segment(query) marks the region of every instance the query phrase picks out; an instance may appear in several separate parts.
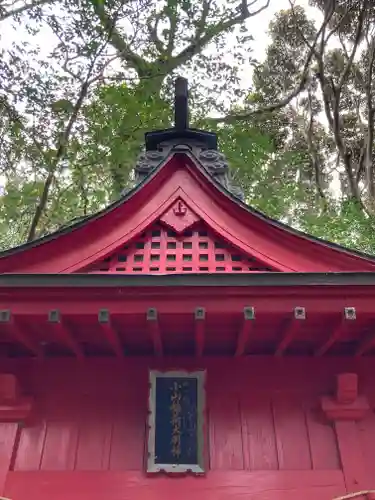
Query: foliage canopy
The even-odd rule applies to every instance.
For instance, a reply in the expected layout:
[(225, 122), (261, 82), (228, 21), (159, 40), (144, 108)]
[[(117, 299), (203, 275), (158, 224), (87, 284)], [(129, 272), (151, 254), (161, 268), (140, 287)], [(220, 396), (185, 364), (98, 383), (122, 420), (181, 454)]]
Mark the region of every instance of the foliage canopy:
[[(188, 76), (191, 89), (191, 112), (194, 125), (218, 132), (222, 151), (227, 155), (236, 181), (242, 185), (249, 202), (269, 215), (318, 236), (374, 253), (375, 241), (373, 230), (375, 206), (373, 77), (375, 54), (374, 8), (370, 0), (336, 1), (312, 0), (312, 7), (320, 12), (321, 22), (317, 23), (306, 10), (290, 1), (289, 9), (278, 12), (269, 27), (269, 42), (264, 60), (254, 61), (248, 20), (269, 6), (270, 0), (64, 0), (17, 0), (0, 5), (0, 64), (0, 172), (3, 182), (0, 204), (1, 248), (12, 246), (54, 230), (74, 219), (96, 211), (120, 196), (121, 191), (131, 182), (131, 170), (142, 145), (144, 131), (171, 126), (171, 82), (178, 73)], [(252, 82), (243, 82), (240, 72), (252, 67)]]

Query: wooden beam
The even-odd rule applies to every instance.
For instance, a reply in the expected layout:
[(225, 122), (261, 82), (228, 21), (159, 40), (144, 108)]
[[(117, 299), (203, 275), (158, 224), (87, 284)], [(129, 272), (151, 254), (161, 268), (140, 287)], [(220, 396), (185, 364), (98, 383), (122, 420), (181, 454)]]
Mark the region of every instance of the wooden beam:
[(342, 336), (347, 330), (349, 326), (352, 322), (356, 320), (356, 309), (353, 307), (345, 307), (343, 316), (341, 320), (334, 329), (332, 333), (324, 344), (319, 347), (315, 352), (315, 356), (321, 356), (325, 354), (337, 340), (339, 340)]
[(163, 348), (160, 328), (158, 320), (158, 313), (156, 308), (149, 308), (147, 311), (147, 319), (154, 348), (154, 353), (158, 356), (163, 356)]
[(38, 357), (43, 357), (43, 350), (36, 343), (31, 340), (27, 334), (23, 332), (12, 315), (10, 310), (0, 310), (0, 322), (5, 331), (13, 338), (33, 354)]
[(206, 317), (206, 312), (204, 308), (200, 307), (195, 309), (194, 317), (195, 321), (195, 346), (196, 356), (200, 357), (203, 355), (205, 340), (205, 335), (206, 325), (205, 321)]
[(48, 321), (53, 331), (60, 341), (66, 345), (75, 355), (79, 359), (84, 359), (84, 354), (81, 347), (71, 334), (69, 330), (64, 323), (59, 310), (50, 310), (48, 314)]
[(243, 316), (241, 328), (237, 340), (237, 344), (235, 354), (235, 356), (240, 356), (244, 354), (249, 337), (254, 324), (255, 316), (255, 309), (252, 307), (244, 307), (243, 312)]
[[(237, 288), (238, 293), (230, 295), (226, 286), (212, 286), (210, 294), (202, 287), (192, 293), (188, 291), (188, 287), (140, 287), (135, 295), (134, 288), (124, 290), (120, 301), (112, 288), (103, 288), (101, 292), (108, 304), (112, 315), (125, 317), (139, 315), (143, 317), (151, 301), (153, 305), (163, 317), (168, 314), (191, 316), (197, 304), (205, 308), (207, 315), (236, 314), (249, 304), (249, 297), (245, 287)], [(372, 317), (374, 310), (375, 291), (370, 293), (371, 286), (362, 290), (360, 300), (351, 289), (343, 296), (338, 287), (325, 297), (322, 287), (285, 287), (282, 294), (275, 300), (274, 289), (264, 286), (257, 289), (257, 294), (252, 296), (251, 303), (258, 315), (270, 315), (270, 306), (272, 302), (272, 315), (279, 316), (290, 313), (296, 305), (296, 295), (311, 316), (319, 315), (323, 321), (325, 316), (331, 316), (337, 311), (341, 312), (350, 300), (357, 307), (357, 314)], [(15, 317), (30, 317), (48, 314), (49, 309), (55, 309), (58, 298), (52, 297), (46, 289), (42, 295), (41, 290), (36, 289), (30, 297), (31, 292), (25, 290), (21, 300), (17, 301), (8, 294), (2, 298), (2, 308), (11, 310)], [(64, 298), (59, 307), (62, 316), (74, 316), (91, 315), (96, 318), (98, 313), (98, 297), (94, 292), (96, 287), (78, 288), (71, 287), (69, 296)], [(82, 293), (86, 294), (89, 300), (81, 301)], [(319, 292), (325, 299), (319, 299)]]
[(101, 329), (105, 336), (115, 355), (119, 358), (123, 358), (124, 354), (122, 346), (117, 332), (113, 326), (111, 319), (109, 309), (101, 309), (98, 314), (98, 321), (100, 325)]
[(282, 340), (280, 342), (275, 353), (275, 356), (282, 356), (292, 341), (293, 341), (300, 331), (303, 324), (305, 324), (306, 316), (306, 311), (304, 307), (294, 307), (293, 315), (291, 319), (287, 321), (287, 323)]

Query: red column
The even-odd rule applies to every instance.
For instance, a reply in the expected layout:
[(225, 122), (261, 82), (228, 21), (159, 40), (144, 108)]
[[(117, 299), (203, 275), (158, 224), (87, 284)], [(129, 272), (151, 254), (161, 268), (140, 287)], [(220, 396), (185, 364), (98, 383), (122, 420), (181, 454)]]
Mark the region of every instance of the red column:
[(18, 381), (14, 375), (8, 374), (0, 374), (0, 496), (4, 494), (5, 484), (8, 472), (12, 464), (12, 461), (15, 454), (18, 439), (19, 423), (25, 421), (31, 412), (32, 404), (30, 398), (21, 397), (19, 393)]
[(375, 480), (370, 485), (370, 479), (367, 475), (366, 466), (360, 444), (358, 433), (357, 422), (363, 418), (369, 410), (369, 404), (366, 398), (358, 395), (358, 378), (356, 374), (347, 373), (338, 375), (337, 380), (337, 389), (335, 397), (323, 397), (321, 402), (323, 411), (328, 419), (334, 422), (343, 472), (348, 493), (352, 493), (371, 488), (375, 486)]

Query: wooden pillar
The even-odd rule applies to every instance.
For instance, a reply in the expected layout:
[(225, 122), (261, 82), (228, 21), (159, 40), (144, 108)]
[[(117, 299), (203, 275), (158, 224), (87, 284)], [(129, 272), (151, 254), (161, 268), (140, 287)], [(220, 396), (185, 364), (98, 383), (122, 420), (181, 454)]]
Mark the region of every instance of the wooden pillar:
[(369, 484), (366, 466), (360, 444), (357, 425), (357, 422), (365, 416), (369, 409), (369, 404), (366, 398), (358, 395), (358, 377), (356, 374), (347, 373), (338, 375), (337, 380), (337, 389), (335, 397), (323, 397), (321, 401), (322, 408), (327, 418), (334, 423), (345, 482), (348, 494), (371, 488), (374, 484)]
[(10, 374), (0, 374), (0, 496), (5, 494), (5, 484), (8, 472), (10, 470), (16, 449), (19, 432), (19, 424), (24, 421), (30, 416), (32, 407), (32, 402), (30, 398), (22, 397), (19, 392), (18, 382), (15, 376)]

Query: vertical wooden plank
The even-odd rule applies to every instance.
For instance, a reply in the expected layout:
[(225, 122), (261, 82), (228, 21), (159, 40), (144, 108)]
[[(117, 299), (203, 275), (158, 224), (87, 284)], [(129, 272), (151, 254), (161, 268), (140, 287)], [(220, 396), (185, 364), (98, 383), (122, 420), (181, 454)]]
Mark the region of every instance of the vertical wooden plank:
[(16, 470), (25, 470), (34, 471), (39, 470), (41, 462), (46, 434), (46, 421), (41, 419), (29, 426), (22, 428), (14, 468)]
[(75, 462), (78, 440), (78, 426), (80, 402), (80, 398), (75, 392), (75, 388), (64, 389), (57, 392), (53, 391), (48, 398), (48, 404), (46, 404), (46, 431), (41, 463), (41, 470), (74, 470)]
[(340, 454), (343, 473), (348, 493), (355, 492), (359, 490), (373, 487), (373, 480), (372, 476), (367, 477), (364, 459), (360, 444), (358, 432), (357, 423), (353, 421), (336, 421), (335, 426)]
[(74, 468), (77, 449), (78, 433), (78, 423), (74, 419), (74, 415), (72, 415), (72, 421), (50, 421), (47, 425), (46, 436), (41, 465), (41, 470), (73, 470)]
[(305, 418), (302, 407), (302, 395), (286, 392), (282, 394), (278, 394), (273, 397), (273, 407), (279, 468), (282, 470), (307, 470), (312, 468), (307, 428)]
[(369, 414), (362, 420), (357, 423), (359, 440), (365, 462), (367, 473), (370, 477), (375, 477), (375, 415), (373, 412), (369, 412)]
[(244, 426), (243, 429), (245, 468), (252, 470), (278, 470), (278, 464), (275, 433), (271, 403), (270, 398), (260, 393), (243, 395), (241, 402), (241, 412)]
[(225, 400), (223, 400), (221, 393), (215, 393), (211, 395), (209, 403), (210, 419), (210, 429), (211, 469), (235, 469), (239, 470), (244, 469), (244, 463), (241, 422), (240, 407), (238, 397), (230, 393), (226, 394)]
[(17, 423), (0, 423), (0, 495), (4, 495), (5, 484), (8, 472), (9, 472), (14, 454), (17, 441), (18, 425)]
[(109, 466), (110, 447), (112, 431), (112, 419), (111, 408), (109, 408), (108, 401), (101, 399), (96, 399), (91, 396), (88, 398), (82, 398), (82, 403), (75, 468), (78, 470), (107, 470)]
[(339, 452), (333, 424), (326, 419), (317, 405), (316, 402), (318, 398), (313, 398), (305, 403), (304, 408), (306, 419), (311, 456), (312, 468), (316, 470), (325, 470), (340, 469), (340, 463)]
[(113, 413), (114, 417), (109, 468), (112, 470), (142, 470), (144, 462), (145, 438), (146, 434), (147, 402), (143, 402), (131, 397), (131, 394), (126, 394), (124, 398), (115, 402), (113, 408)]

